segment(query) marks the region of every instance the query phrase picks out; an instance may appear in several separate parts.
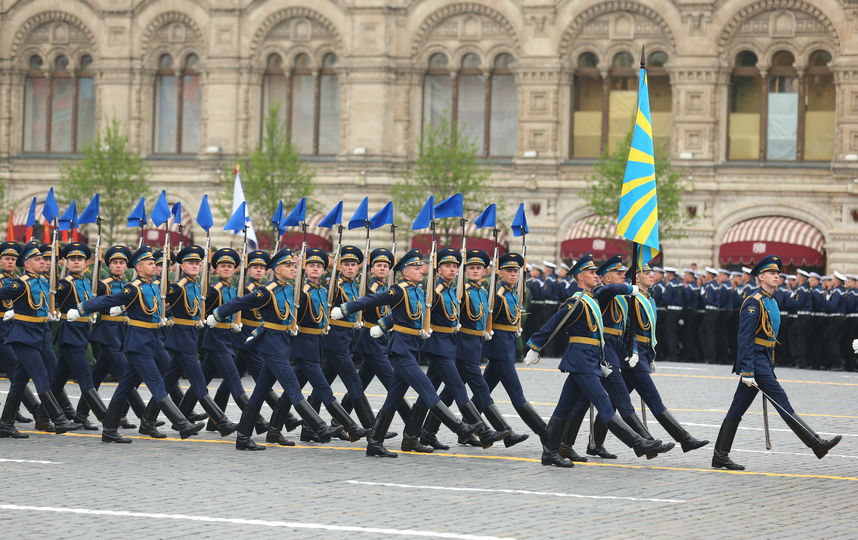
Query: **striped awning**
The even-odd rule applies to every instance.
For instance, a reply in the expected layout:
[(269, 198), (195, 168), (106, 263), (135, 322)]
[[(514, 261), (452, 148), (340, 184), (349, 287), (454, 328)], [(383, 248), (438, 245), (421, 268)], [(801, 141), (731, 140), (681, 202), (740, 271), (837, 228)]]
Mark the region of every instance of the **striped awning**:
[(619, 237), (616, 233), (616, 220), (596, 215), (591, 215), (574, 222), (566, 231), (560, 246), (561, 258), (566, 259), (576, 259), (586, 253), (592, 253), (595, 260), (603, 260), (611, 256), (628, 252), (629, 242)]
[(564, 236), (563, 241), (567, 240), (591, 238), (620, 238), (616, 233), (616, 224), (615, 220), (596, 215), (591, 215), (575, 222), (568, 228)]
[(768, 254), (779, 254), (787, 264), (801, 266), (824, 266), (824, 236), (819, 230), (809, 223), (797, 219), (780, 216), (768, 216), (746, 220), (732, 226), (724, 236), (719, 252), (719, 264), (749, 264), (755, 262)]

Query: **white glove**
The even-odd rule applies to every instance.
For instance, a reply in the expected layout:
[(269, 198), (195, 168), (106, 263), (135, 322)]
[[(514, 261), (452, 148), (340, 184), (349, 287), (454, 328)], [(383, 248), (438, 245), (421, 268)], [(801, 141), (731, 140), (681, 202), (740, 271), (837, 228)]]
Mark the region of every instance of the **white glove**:
[(99, 315), (99, 313), (97, 312), (90, 314), (90, 318), (92, 323), (96, 323), (98, 319)]
[(420, 337), (425, 340), (429, 339), (432, 333), (432, 329), (426, 330), (421, 329), (419, 333)]
[(47, 316), (49, 321), (54, 322), (59, 321), (61, 318), (58, 312), (53, 312), (49, 311)]
[(626, 359), (628, 363), (631, 368), (635, 367), (638, 363), (639, 359), (639, 357), (638, 353), (633, 353), (631, 356)]
[(749, 387), (757, 387), (757, 383), (753, 377), (741, 377), (740, 375), (740, 382), (748, 386)]
[(600, 365), (601, 376), (603, 377), (607, 377), (612, 373), (612, 369), (611, 366), (604, 362), (601, 362)]
[(298, 335), (298, 329), (296, 328), (290, 328), (289, 332), (292, 337), (293, 335), (293, 337)]
[(3, 321), (7, 321), (13, 318), (15, 313), (12, 309), (6, 311), (3, 317)]
[(122, 314), (123, 308), (122, 306), (115, 306), (110, 308), (109, 313), (112, 316), (118, 316)]
[(217, 322), (213, 314), (209, 314), (211, 315), (208, 315), (205, 321), (205, 324), (210, 327), (213, 328), (216, 326)]
[(520, 328), (516, 330), (516, 337), (520, 337), (522, 333), (522, 329)]
[(69, 322), (73, 322), (79, 319), (81, 316), (80, 312), (76, 309), (72, 308), (67, 313), (67, 319)]
[(636, 296), (640, 294), (640, 290), (638, 286), (636, 285), (632, 285), (632, 290), (631, 294), (632, 296)]
[(370, 329), (369, 333), (372, 338), (379, 338), (383, 336), (384, 332), (380, 326), (375, 326), (371, 328)]
[[(856, 354), (858, 354), (858, 339), (854, 339), (852, 343), (853, 352)], [(8, 311), (7, 314), (9, 313)]]
[(483, 336), (484, 341), (490, 341), (493, 337), (493, 331), (488, 331), (484, 333)]
[(238, 333), (242, 331), (243, 324), (240, 322), (236, 322), (231, 325), (231, 328), (233, 332)]
[(338, 307), (334, 307), (331, 309), (331, 313), (330, 315), (332, 320), (339, 320), (343, 319), (345, 315), (344, 314), (341, 308), (337, 306)]
[(462, 327), (462, 325), (461, 324), (457, 324), (455, 331), (456, 332), (460, 332), (460, 331)]
[(364, 322), (361, 320), (356, 320), (354, 328), (357, 330), (361, 329), (364, 325)]
[(538, 352), (532, 349), (530, 349), (526, 354), (524, 360), (525, 365), (532, 365), (538, 363), (541, 358)]
[(684, 326), (685, 322), (684, 319), (679, 319), (678, 321), (678, 325), (680, 326)]

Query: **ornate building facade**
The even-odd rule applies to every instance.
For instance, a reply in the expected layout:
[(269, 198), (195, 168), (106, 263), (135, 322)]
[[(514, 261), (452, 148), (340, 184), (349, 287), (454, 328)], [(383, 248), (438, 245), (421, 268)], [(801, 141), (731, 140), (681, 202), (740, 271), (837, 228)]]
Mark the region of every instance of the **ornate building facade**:
[(295, 142), (317, 171), (317, 196), (324, 207), (342, 198), (353, 207), (365, 194), (379, 208), (415, 156), (422, 128), (447, 115), (475, 140), (492, 171), (492, 191), (512, 204), (522, 200), (529, 206), (530, 254), (540, 258), (569, 257), (584, 249), (611, 250), (612, 233), (591, 225), (579, 195), (599, 153), (625, 138), (634, 112), (639, 51), (646, 50), (655, 140), (682, 171), (688, 190), (682, 205), (697, 218), (685, 239), (664, 241), (665, 261), (676, 265), (745, 263), (758, 252), (787, 249), (797, 263), (842, 269), (858, 267), (858, 7), (854, 0), (393, 0), (113, 0), (0, 0), (0, 174), (19, 216), (30, 200), (58, 181), (60, 165), (85, 146), (113, 115), (127, 127), (132, 144), (146, 156), (156, 185), (189, 208), (196, 208), (204, 193), (216, 191), (218, 179), (237, 151), (257, 144), (265, 111), (276, 104)]

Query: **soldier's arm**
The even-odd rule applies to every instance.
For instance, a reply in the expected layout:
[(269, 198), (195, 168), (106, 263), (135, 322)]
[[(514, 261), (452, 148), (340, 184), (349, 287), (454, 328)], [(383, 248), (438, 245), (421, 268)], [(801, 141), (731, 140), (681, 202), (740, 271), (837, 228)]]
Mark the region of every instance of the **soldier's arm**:
[(77, 308), (81, 315), (103, 311), (115, 306), (127, 306), (133, 302), (139, 293), (138, 287), (130, 283), (125, 285), (120, 292), (112, 295), (99, 296), (79, 304)]
[(754, 348), (754, 341), (761, 313), (764, 308), (761, 302), (750, 296), (744, 303), (740, 311), (739, 318), (739, 328), (737, 340), (737, 357), (736, 372), (743, 377), (754, 377), (754, 364), (753, 360)]
[(395, 285), (388, 291), (379, 293), (369, 294), (352, 302), (340, 306), (345, 315), (384, 305), (394, 305), (402, 299), (405, 293), (401, 286)]
[[(540, 329), (531, 336), (526, 346), (540, 353), (546, 345), (549, 338), (556, 328), (563, 324), (563, 326), (569, 326), (575, 322), (585, 308), (583, 301), (575, 303), (575, 299), (570, 298), (558, 309)], [(567, 313), (569, 314), (567, 319), (563, 321), (564, 317), (567, 317)]]
[(235, 298), (214, 309), (212, 313), (218, 322), (222, 322), (231, 315), (240, 311), (263, 307), (271, 299), (271, 293), (266, 287), (257, 287), (254, 291), (240, 297)]
[(611, 301), (618, 295), (627, 295), (631, 294), (633, 290), (632, 286), (624, 283), (618, 283), (614, 284), (610, 284), (599, 288), (596, 292), (595, 296), (603, 310), (610, 305)]
[(14, 301), (26, 293), (26, 287), (21, 279), (14, 279), (8, 284), (0, 289), (0, 299), (5, 300), (10, 300)]

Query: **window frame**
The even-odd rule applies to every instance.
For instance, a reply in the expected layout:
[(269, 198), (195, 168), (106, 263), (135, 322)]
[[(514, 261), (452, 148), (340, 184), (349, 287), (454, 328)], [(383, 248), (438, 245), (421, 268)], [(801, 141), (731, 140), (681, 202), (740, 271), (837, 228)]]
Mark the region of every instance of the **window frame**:
[[(172, 156), (195, 155), (199, 152), (184, 152), (182, 147), (184, 116), (184, 77), (189, 76), (200, 76), (200, 84), (202, 92), (202, 73), (197, 67), (201, 61), (201, 57), (194, 51), (189, 51), (184, 53), (180, 69), (175, 68), (176, 55), (170, 52), (164, 52), (157, 57), (158, 66), (156, 70), (154, 84), (152, 144), (152, 153), (159, 156)], [(176, 78), (176, 131), (175, 152), (158, 151), (158, 104), (160, 96), (160, 77), (171, 76)], [(169, 68), (162, 68), (160, 64), (164, 56), (169, 56), (173, 61)], [(196, 57), (196, 61), (193, 65), (189, 65), (189, 61), (192, 57)]]

